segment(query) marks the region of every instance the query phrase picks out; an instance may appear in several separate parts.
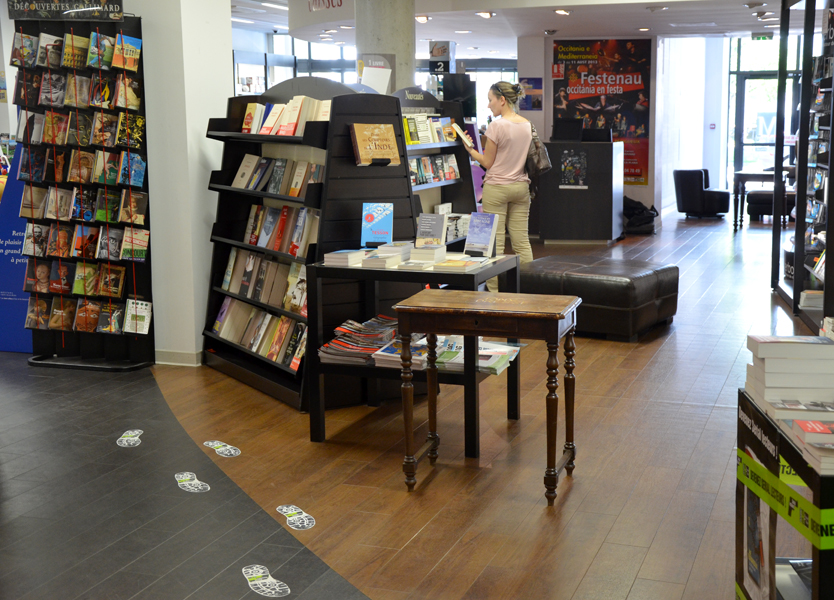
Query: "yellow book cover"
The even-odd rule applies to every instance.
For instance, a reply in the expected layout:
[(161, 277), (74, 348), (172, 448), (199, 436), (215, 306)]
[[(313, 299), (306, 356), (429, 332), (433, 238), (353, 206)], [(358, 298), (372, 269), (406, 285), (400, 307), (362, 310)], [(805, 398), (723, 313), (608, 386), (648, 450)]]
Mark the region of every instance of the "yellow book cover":
[(373, 124), (355, 123), (349, 125), (357, 166), (369, 166), (374, 159), (390, 159), (390, 165), (401, 165), (394, 128), (391, 124)]

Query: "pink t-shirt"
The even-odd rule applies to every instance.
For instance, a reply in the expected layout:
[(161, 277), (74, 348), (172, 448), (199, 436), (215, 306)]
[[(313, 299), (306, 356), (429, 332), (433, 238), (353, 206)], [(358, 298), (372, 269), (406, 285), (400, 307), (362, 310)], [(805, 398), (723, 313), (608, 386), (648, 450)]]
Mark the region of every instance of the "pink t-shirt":
[(494, 121), (489, 125), (486, 131), (486, 137), (494, 142), (497, 147), (496, 157), (492, 167), (488, 169), (484, 179), (484, 183), (499, 185), (504, 185), (519, 182), (530, 182), (524, 169), (532, 136), (531, 124), (527, 121), (515, 122), (502, 118)]

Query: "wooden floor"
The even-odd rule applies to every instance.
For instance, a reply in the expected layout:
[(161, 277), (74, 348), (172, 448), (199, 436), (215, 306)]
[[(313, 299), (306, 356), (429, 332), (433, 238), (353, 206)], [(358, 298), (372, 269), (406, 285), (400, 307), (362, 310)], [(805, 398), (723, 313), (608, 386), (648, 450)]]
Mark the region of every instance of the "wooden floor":
[[(573, 478), (562, 477), (555, 506), (547, 509), (542, 480), (545, 462), (544, 379), (545, 347), (533, 341), (523, 350), (522, 417), (518, 422), (506, 421), (505, 375), (481, 383), (481, 459), (463, 457), (462, 388), (445, 386), (439, 398), (440, 457), (435, 468), (421, 464), (415, 493), (406, 494), (401, 467), (405, 443), (398, 404), (327, 411), (328, 442), (319, 445), (308, 441), (308, 417), (209, 368), (154, 367), (154, 374), (172, 410), (196, 443), (215, 438), (242, 448), (243, 455), (233, 460), (212, 457), (235, 482), (273, 516), (278, 505), (292, 502), (317, 518), (315, 528), (292, 534), (373, 600), (436, 599), (712, 600), (733, 597), (736, 391), (743, 384), (750, 353), (744, 348), (747, 333), (809, 334), (775, 299), (769, 289), (770, 249), (769, 225), (753, 224), (734, 236), (730, 222), (672, 217), (657, 236), (637, 236), (611, 247), (534, 246), (535, 255), (579, 253), (677, 263), (681, 271), (678, 313), (670, 327), (653, 329), (633, 345), (581, 337), (577, 341), (577, 461)], [(414, 413), (425, 435), (426, 404), (421, 400)]]

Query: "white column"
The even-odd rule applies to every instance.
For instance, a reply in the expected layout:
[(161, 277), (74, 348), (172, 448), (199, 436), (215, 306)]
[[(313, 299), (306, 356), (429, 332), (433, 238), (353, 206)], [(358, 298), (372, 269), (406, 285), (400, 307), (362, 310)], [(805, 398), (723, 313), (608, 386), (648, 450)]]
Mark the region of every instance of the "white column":
[[(517, 67), (519, 80), (526, 77), (541, 77), (543, 84), (543, 92), (542, 110), (534, 111), (520, 111), (521, 115), (531, 121), (535, 127), (541, 139), (546, 140), (550, 139), (550, 130), (547, 125), (552, 119), (552, 114), (548, 116), (552, 111), (553, 100), (552, 91), (552, 81), (549, 70), (546, 66), (546, 58), (547, 38), (540, 36), (530, 36), (517, 38)], [(552, 55), (552, 42), (550, 47)]]
[(393, 90), (414, 86), (415, 60), (415, 17), (414, 0), (355, 0), (355, 34), (357, 55), (368, 54), (393, 54), (397, 57)]
[(145, 100), (147, 112), (148, 164), (155, 331), (157, 362), (194, 365), (200, 362), (212, 247), (210, 233), (215, 216), (216, 194), (207, 190), (210, 172), (220, 166), (223, 145), (205, 137), (209, 117), (225, 117), (227, 100), (232, 94), (232, 55), (231, 8), (228, 0), (125, 0), (124, 11), (142, 17)]

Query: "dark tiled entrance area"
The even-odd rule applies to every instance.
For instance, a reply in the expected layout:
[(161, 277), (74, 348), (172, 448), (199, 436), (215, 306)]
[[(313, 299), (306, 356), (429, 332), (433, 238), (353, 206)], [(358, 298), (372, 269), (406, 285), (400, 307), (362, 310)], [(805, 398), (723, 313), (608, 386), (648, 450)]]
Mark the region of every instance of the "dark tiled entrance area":
[[(290, 598), (351, 600), (365, 597), (293, 537), (283, 526), (239, 489), (187, 435), (169, 409), (149, 370), (116, 375), (83, 371), (31, 368), (26, 365), (27, 355), (0, 353), (0, 599), (77, 599), (225, 600), (263, 597), (251, 591), (240, 569), (258, 563), (291, 588)], [(189, 493), (179, 489), (173, 474), (187, 470), (212, 487), (208, 493)], [(122, 449), (115, 442), (128, 429), (143, 429), (140, 446)]]

